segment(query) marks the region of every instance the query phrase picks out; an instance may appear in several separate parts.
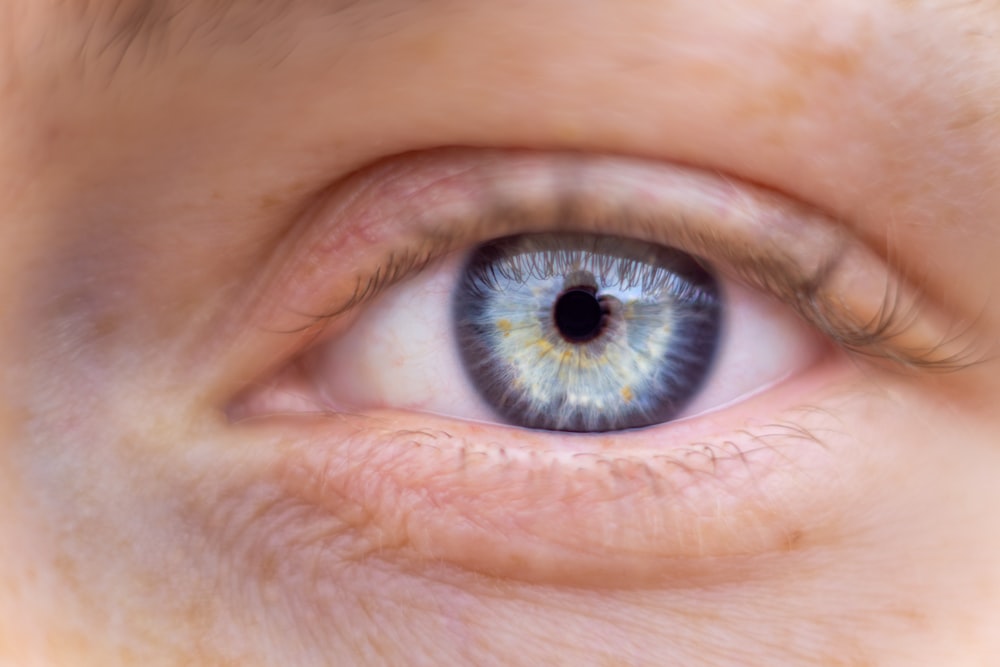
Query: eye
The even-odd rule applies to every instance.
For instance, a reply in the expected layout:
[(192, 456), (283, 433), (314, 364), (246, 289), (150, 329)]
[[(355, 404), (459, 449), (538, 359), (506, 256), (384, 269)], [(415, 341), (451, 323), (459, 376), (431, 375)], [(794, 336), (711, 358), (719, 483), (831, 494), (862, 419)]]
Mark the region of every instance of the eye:
[(413, 280), (396, 287), (369, 306), (344, 335), (321, 347), (306, 362), (329, 410), (409, 409), (536, 429), (587, 432), (612, 431), (653, 425), (719, 407), (767, 386), (813, 363), (827, 346), (789, 308), (732, 281), (721, 281), (693, 256), (675, 249), (622, 237), (565, 233), (520, 235), (496, 240), (450, 258)]
[[(827, 529), (870, 477), (872, 454), (851, 434), (872, 418), (871, 378), (949, 367), (963, 341), (948, 336), (937, 311), (864, 241), (823, 213), (769, 190), (696, 169), (622, 157), (451, 148), (389, 159), (339, 183), (261, 272), (261, 295), (240, 324), (251, 331), (235, 366), (263, 369), (261, 359), (276, 360), (225, 406), (234, 430), (248, 429), (271, 447), (258, 455), (278, 458), (270, 478), (290, 497), (351, 528), (379, 559), (396, 553), (434, 569), (444, 564), (480, 574), (553, 584), (627, 586), (667, 580), (713, 582), (723, 573), (737, 577), (754, 557), (787, 549), (790, 535)], [(549, 364), (566, 356), (577, 365)]]

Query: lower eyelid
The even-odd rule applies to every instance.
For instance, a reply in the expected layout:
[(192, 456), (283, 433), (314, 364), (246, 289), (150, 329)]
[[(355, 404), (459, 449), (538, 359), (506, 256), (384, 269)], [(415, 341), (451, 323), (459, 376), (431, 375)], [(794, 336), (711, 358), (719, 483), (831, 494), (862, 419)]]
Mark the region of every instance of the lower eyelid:
[(339, 518), (364, 516), (357, 529), (369, 536), (380, 558), (399, 557), (413, 563), (445, 563), (463, 570), (539, 583), (594, 586), (687, 585), (711, 582), (734, 570), (718, 566), (730, 560), (735, 568), (745, 559), (788, 550), (791, 536), (820, 530), (814, 508), (828, 503), (832, 485), (826, 479), (822, 492), (817, 491), (818, 478), (833, 459), (829, 443), (816, 437), (829, 414), (810, 410), (785, 414), (787, 420), (717, 436), (708, 430), (723, 423), (734, 424), (733, 414), (712, 422), (703, 418), (611, 436), (565, 436), (562, 446), (552, 435), (396, 412), (291, 419), (269, 418), (285, 443), (280, 478), (287, 494)]

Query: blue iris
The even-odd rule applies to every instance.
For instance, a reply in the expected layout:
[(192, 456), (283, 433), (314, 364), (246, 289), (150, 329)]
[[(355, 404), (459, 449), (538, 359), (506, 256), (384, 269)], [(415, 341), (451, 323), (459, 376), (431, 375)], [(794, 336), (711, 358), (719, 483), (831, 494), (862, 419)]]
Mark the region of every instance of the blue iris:
[(699, 390), (711, 368), (721, 327), (721, 301), (715, 279), (693, 257), (673, 248), (623, 238), (585, 234), (555, 233), (512, 236), (481, 245), (470, 257), (454, 296), (453, 318), (463, 362), (472, 383), (495, 412), (508, 423), (528, 428), (582, 432), (614, 431), (661, 423), (674, 419)]

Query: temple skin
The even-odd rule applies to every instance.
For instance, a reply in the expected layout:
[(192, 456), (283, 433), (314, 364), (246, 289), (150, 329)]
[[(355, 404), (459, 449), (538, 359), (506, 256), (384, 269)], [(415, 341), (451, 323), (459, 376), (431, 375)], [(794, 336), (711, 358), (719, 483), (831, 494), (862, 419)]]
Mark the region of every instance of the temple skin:
[[(996, 342), (1000, 339), (997, 112), (1000, 101), (1000, 7), (992, 3), (901, 0), (620, 0), (280, 2), (71, 2), (12, 0), (0, 8), (0, 602), (0, 663), (19, 665), (987, 665), (1000, 663), (1000, 444)], [(392, 178), (432, 167), (463, 173), (462, 160), (508, 160), (497, 148), (561, 156), (599, 156), (693, 170), (739, 192), (761, 189), (824, 214), (919, 293), (913, 336), (929, 345), (960, 348), (947, 373), (836, 351), (789, 382), (731, 407), (654, 431), (579, 441), (437, 415), (318, 415), (302, 365), (316, 345), (333, 344), (358, 313), (340, 315), (321, 331), (299, 321), (350, 295), (356, 275), (410, 231), (391, 197)], [(272, 380), (304, 399), (280, 405), (281, 418), (231, 419), (249, 388)], [(647, 484), (653, 450), (669, 455), (664, 506)], [(838, 284), (847, 296), (873, 288), (855, 274)], [(458, 441), (477, 462), (459, 470), (452, 455)], [(694, 447), (718, 435), (718, 449)]]

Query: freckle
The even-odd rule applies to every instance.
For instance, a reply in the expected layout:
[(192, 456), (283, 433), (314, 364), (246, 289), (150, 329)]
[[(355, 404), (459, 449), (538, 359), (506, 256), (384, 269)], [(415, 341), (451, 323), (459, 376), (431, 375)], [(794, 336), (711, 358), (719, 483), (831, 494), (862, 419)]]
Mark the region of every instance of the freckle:
[(259, 206), (260, 210), (264, 211), (267, 210), (272, 209), (277, 206), (280, 202), (279, 198), (269, 195), (265, 195), (260, 198)]
[(856, 74), (861, 67), (864, 55), (864, 44), (870, 41), (870, 36), (866, 35), (863, 27), (858, 33), (856, 38), (850, 45), (834, 44), (827, 42), (820, 37), (797, 49), (792, 49), (790, 63), (794, 69), (798, 69), (806, 73), (812, 73), (818, 70), (827, 70), (846, 77)]
[(63, 582), (68, 584), (75, 589), (79, 589), (79, 580), (77, 574), (77, 569), (74, 561), (65, 556), (58, 556), (54, 562), (54, 569), (61, 575)]
[(408, 58), (415, 60), (427, 62), (435, 59), (439, 59), (442, 55), (447, 55), (449, 44), (434, 33), (433, 35), (422, 35), (409, 40), (402, 48), (406, 50)]
[(578, 122), (570, 121), (556, 122), (552, 129), (554, 134), (562, 141), (572, 142), (578, 140), (585, 135), (583, 130)]
[(801, 546), (804, 539), (804, 532), (801, 530), (792, 530), (786, 537), (784, 547), (786, 551), (791, 551)]
[(93, 332), (97, 337), (105, 338), (111, 335), (117, 331), (120, 323), (118, 317), (114, 315), (106, 315), (95, 320), (93, 327)]
[(686, 65), (687, 70), (696, 78), (701, 81), (708, 82), (727, 82), (735, 79), (732, 68), (716, 61), (702, 60), (704, 61), (695, 61)]
[(852, 75), (859, 69), (861, 61), (861, 56), (859, 52), (854, 50), (840, 49), (836, 49), (824, 55), (825, 64), (831, 69), (843, 75)]
[(916, 631), (926, 630), (928, 620), (926, 614), (915, 608), (901, 608), (891, 612), (896, 616), (909, 624)]
[(762, 141), (766, 144), (775, 147), (782, 148), (788, 146), (788, 138), (784, 131), (780, 129), (776, 129), (769, 132), (763, 136)]
[(782, 88), (784, 89), (775, 90), (771, 98), (771, 101), (775, 112), (782, 113), (790, 115), (802, 111), (806, 104), (805, 99), (798, 88)]

